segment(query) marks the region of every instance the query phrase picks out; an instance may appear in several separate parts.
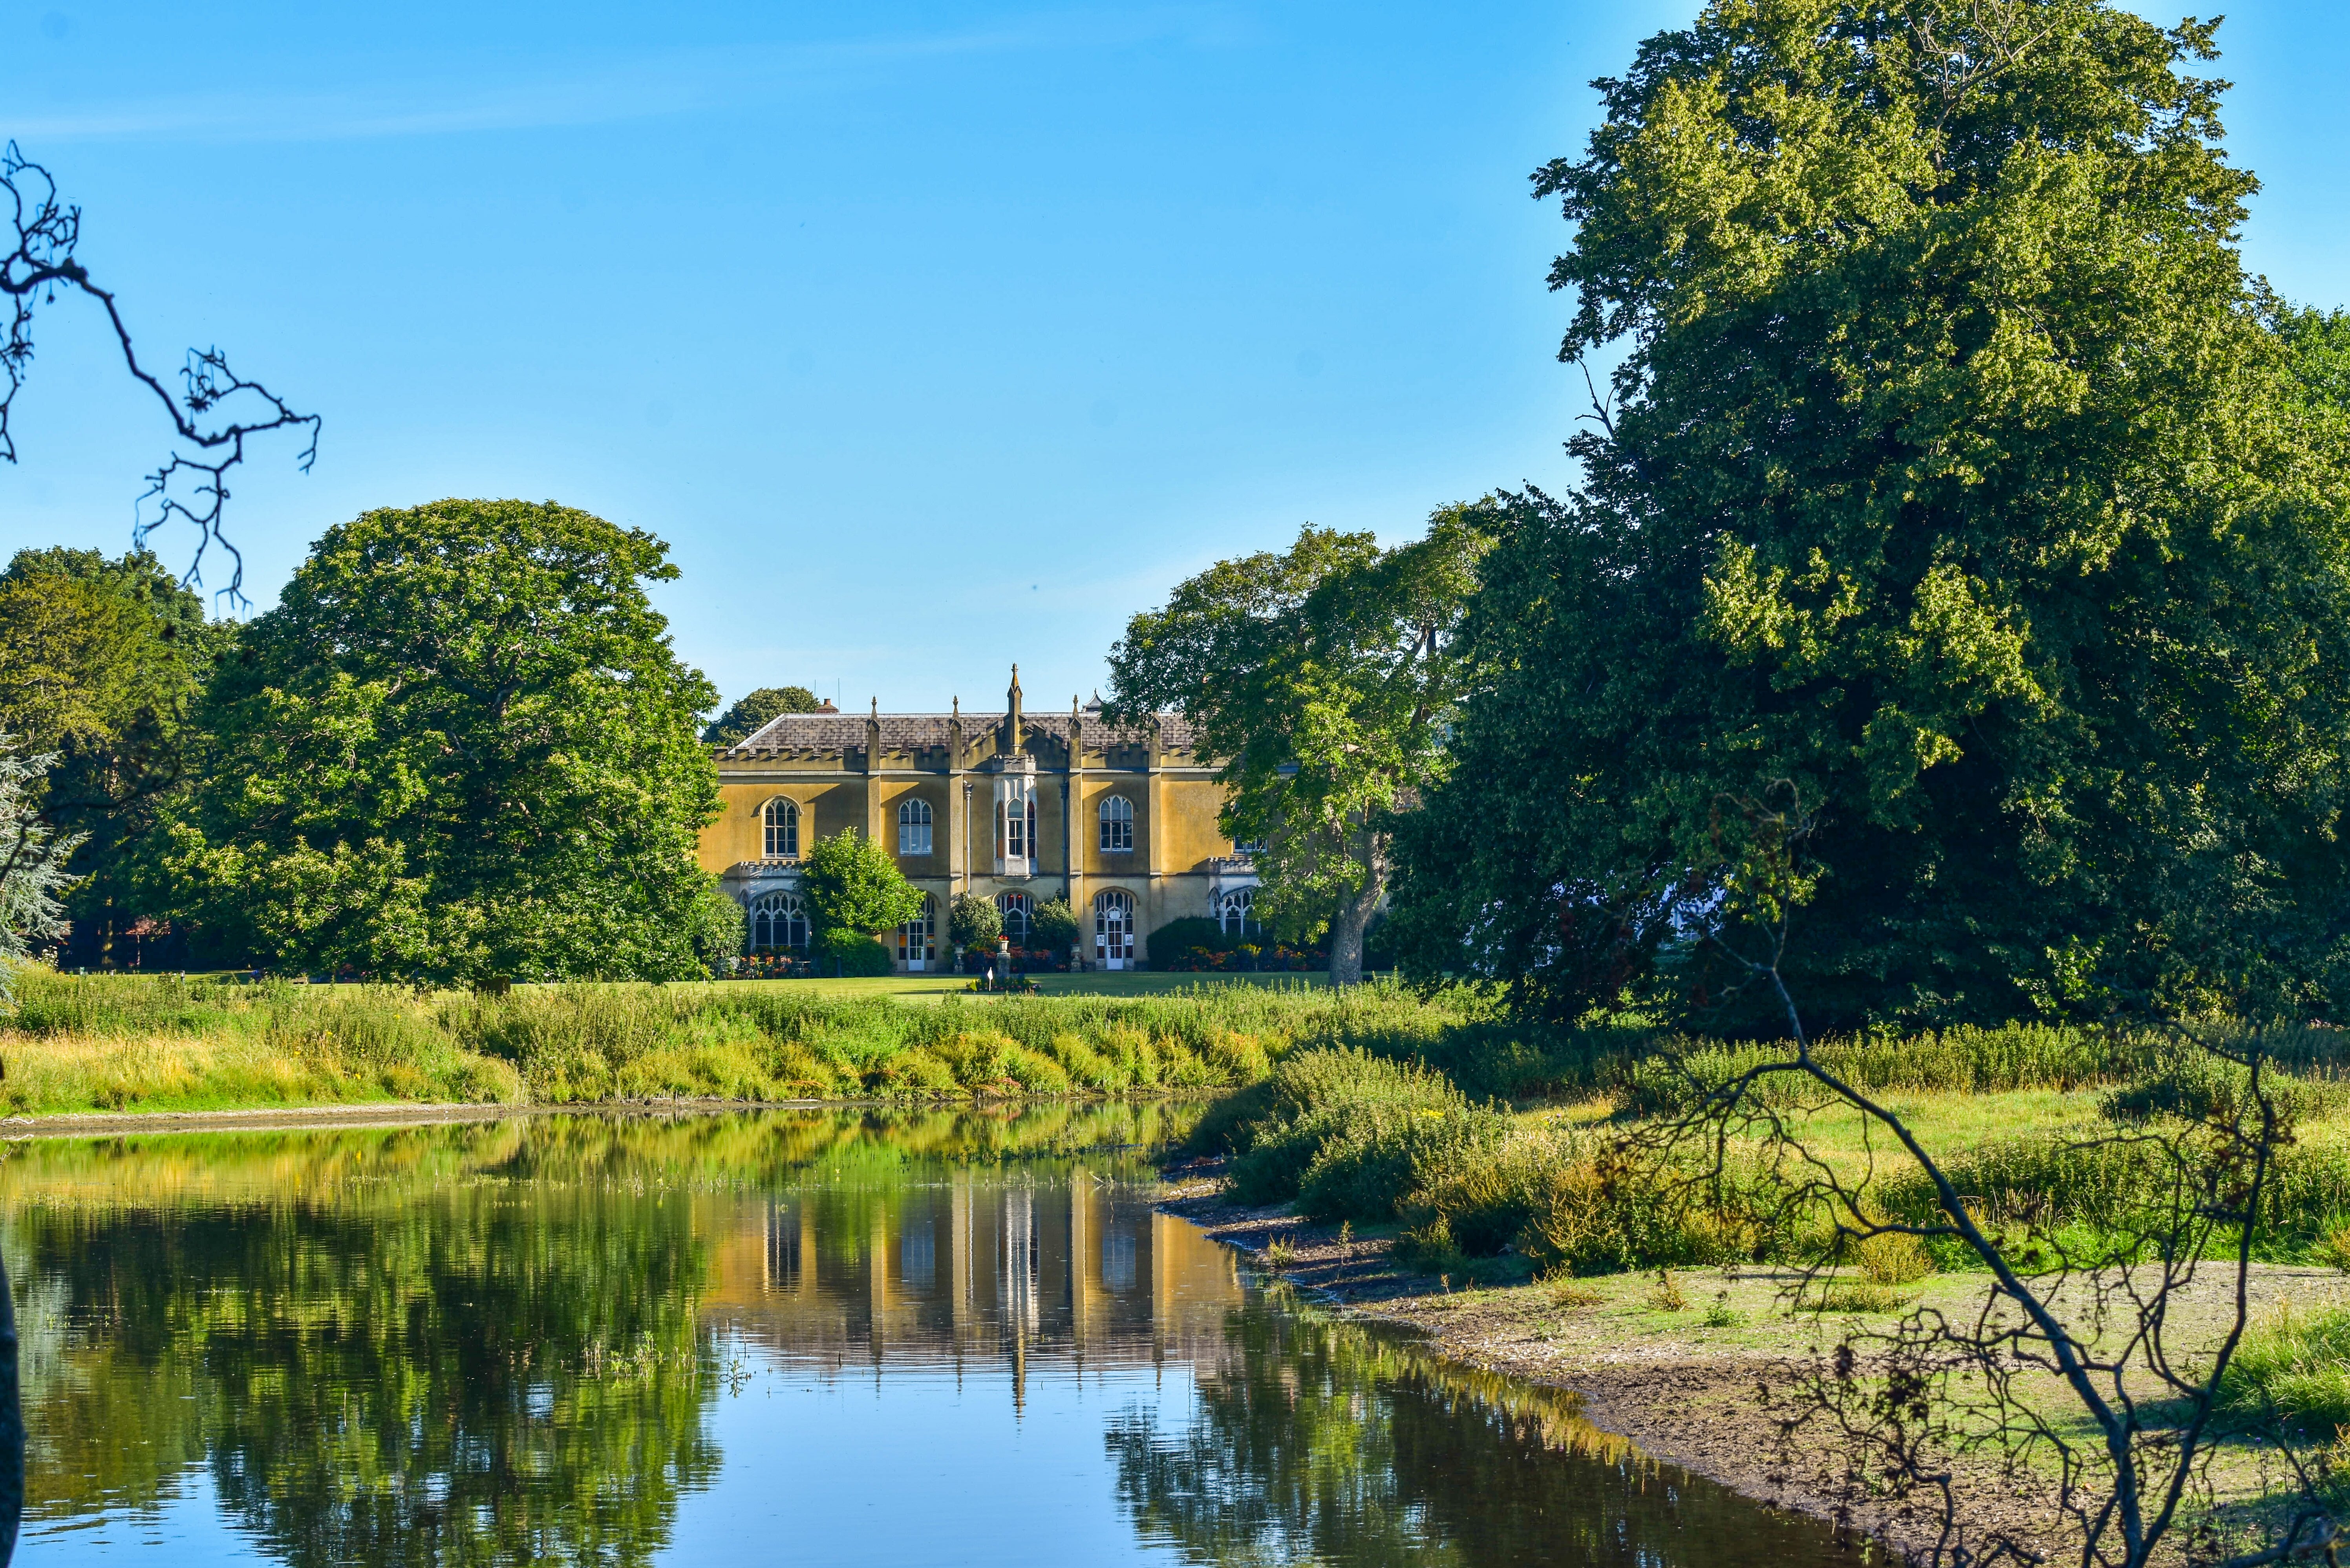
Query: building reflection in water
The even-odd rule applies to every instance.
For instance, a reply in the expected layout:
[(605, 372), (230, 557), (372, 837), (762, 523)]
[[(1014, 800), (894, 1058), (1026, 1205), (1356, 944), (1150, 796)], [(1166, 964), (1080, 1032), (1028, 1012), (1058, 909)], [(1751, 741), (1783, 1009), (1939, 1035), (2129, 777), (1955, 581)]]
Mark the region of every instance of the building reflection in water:
[(806, 1186), (706, 1217), (714, 1230), (714, 1277), (701, 1304), (705, 1324), (767, 1354), (780, 1366), (829, 1375), (859, 1366), (880, 1368), (1008, 1366), (1014, 1405), (1024, 1400), (1027, 1373), (1037, 1364), (1107, 1368), (1188, 1359), (1220, 1344), (1226, 1314), (1243, 1301), (1234, 1257), (1184, 1222), (1155, 1212), (1144, 1193), (1078, 1165), (1065, 1181), (1031, 1183), (1015, 1173), (961, 1170), (931, 1185)]

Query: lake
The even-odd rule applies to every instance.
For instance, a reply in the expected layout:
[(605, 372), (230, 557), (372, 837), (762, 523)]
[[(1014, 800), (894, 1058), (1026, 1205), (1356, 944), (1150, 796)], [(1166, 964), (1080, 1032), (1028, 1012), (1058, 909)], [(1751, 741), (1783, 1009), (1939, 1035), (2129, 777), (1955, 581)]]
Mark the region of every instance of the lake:
[(30, 1456), (22, 1563), (662, 1563), (1451, 1565), (1850, 1563), (1824, 1531), (1653, 1462), (1581, 1420), (1572, 1397), (1476, 1373), (1267, 1292), (1184, 1221), (1153, 1212), (1149, 1149), (1181, 1130), (1182, 1107), (1111, 1105), (991, 1113), (767, 1113), (672, 1117), (546, 1116), (455, 1125), (22, 1140), (0, 1162), (6, 1261), (18, 1294)]

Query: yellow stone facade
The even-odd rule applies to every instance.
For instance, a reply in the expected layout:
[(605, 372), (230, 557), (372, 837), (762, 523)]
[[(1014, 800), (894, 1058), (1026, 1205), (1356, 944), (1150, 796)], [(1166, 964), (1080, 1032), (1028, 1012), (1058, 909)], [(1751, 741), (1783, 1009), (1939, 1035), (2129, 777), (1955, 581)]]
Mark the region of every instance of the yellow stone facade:
[(900, 870), (932, 900), (928, 929), (901, 929), (890, 943), (901, 972), (946, 967), (945, 917), (954, 897), (975, 892), (1007, 909), (1007, 933), (1021, 941), (1024, 909), (1065, 898), (1080, 920), (1079, 963), (1100, 970), (1148, 967), (1148, 933), (1180, 917), (1243, 919), (1256, 877), (1218, 826), (1225, 794), (1184, 720), (1164, 714), (1136, 727), (1104, 723), (1098, 701), (1059, 716), (1025, 714), (1015, 666), (1003, 712), (931, 714), (821, 712), (782, 715), (718, 756), (723, 811), (701, 836), (700, 859), (745, 907), (754, 948), (781, 948), (805, 942), (805, 916), (797, 908), (797, 857), (817, 839), (852, 829), (896, 851)]

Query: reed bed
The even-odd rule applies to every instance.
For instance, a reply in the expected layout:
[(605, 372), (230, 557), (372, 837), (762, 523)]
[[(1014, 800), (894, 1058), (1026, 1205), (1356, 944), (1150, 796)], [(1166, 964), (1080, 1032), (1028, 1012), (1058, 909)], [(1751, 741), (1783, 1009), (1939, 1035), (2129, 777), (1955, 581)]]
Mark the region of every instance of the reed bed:
[(155, 976), (65, 976), (35, 969), (18, 976), (16, 1012), (0, 1023), (0, 1097), (17, 1114), (407, 1101), (551, 1104), (692, 1097), (753, 1101), (1090, 1096), (1231, 1087), (1253, 1083), (1292, 1051), (1357, 1043), (1404, 1054), (1439, 1040), (1456, 1014), (1391, 987), (1290, 989), (1211, 983), (1145, 997), (951, 998), (938, 1006), (823, 995), (783, 983), (525, 985), (503, 995)]

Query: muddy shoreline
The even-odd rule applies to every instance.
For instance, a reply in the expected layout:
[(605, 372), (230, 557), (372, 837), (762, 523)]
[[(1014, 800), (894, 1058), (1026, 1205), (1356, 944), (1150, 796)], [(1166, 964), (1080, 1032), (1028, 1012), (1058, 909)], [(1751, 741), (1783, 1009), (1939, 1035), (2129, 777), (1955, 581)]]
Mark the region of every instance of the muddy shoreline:
[[(1692, 1332), (1677, 1337), (1632, 1337), (1614, 1332), (1603, 1290), (1627, 1300), (1655, 1286), (1646, 1277), (1574, 1282), (1598, 1288), (1563, 1306), (1550, 1286), (1533, 1284), (1457, 1290), (1394, 1264), (1385, 1240), (1341, 1239), (1336, 1231), (1304, 1221), (1282, 1206), (1253, 1210), (1226, 1200), (1212, 1162), (1170, 1169), (1162, 1210), (1185, 1219), (1325, 1306), (1362, 1322), (1409, 1329), (1445, 1359), (1575, 1394), (1593, 1426), (1631, 1440), (1647, 1456), (1716, 1482), (1761, 1505), (1820, 1519), (1860, 1551), (1870, 1542), (1898, 1561), (1924, 1555), (1942, 1531), (1939, 1509), (1872, 1499), (1846, 1453), (1826, 1443), (1790, 1442), (1780, 1425), (1789, 1395), (1835, 1340), (1834, 1321), (1819, 1325), (1812, 1344), (1789, 1344), (1786, 1331), (1706, 1339), (1701, 1300), (1684, 1311)], [(1962, 1516), (1975, 1531), (1991, 1524), (2051, 1542), (2059, 1523), (2029, 1484), (1987, 1465), (1955, 1478)], [(1773, 1276), (1692, 1270), (1676, 1273), (1692, 1296), (1736, 1298), (1749, 1317), (1768, 1312), (1778, 1283)], [(1266, 1254), (1276, 1241), (1284, 1247), (1277, 1269)]]

